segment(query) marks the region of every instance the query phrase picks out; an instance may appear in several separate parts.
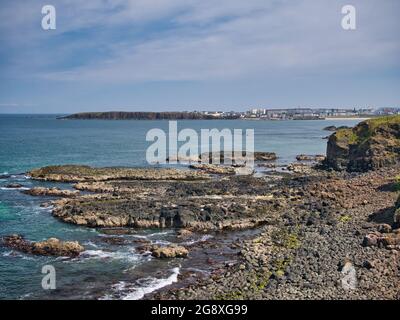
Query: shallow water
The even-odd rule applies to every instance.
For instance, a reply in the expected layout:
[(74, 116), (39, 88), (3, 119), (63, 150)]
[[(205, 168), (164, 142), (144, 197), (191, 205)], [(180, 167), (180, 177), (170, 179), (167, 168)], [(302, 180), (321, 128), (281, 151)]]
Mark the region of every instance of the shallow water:
[[(146, 239), (163, 244), (177, 241), (173, 231), (143, 230), (117, 236), (124, 238), (127, 243), (122, 245), (111, 244), (103, 239), (115, 236), (97, 230), (62, 223), (50, 215), (51, 208), (42, 208), (40, 204), (50, 199), (25, 195), (20, 190), (4, 188), (8, 183), (20, 183), (26, 189), (38, 185), (50, 187), (56, 185), (62, 188), (72, 188), (67, 184), (59, 184), (31, 181), (23, 174), (33, 168), (54, 164), (84, 164), (96, 166), (146, 166), (145, 152), (150, 143), (145, 140), (146, 131), (153, 128), (168, 128), (168, 121), (64, 121), (56, 120), (54, 116), (0, 115), (0, 236), (16, 233), (24, 235), (27, 239), (37, 241), (52, 237), (68, 240), (78, 240), (87, 250), (77, 258), (39, 257), (17, 253), (0, 246), (0, 299), (137, 299), (154, 290), (177, 281), (179, 273), (191, 268), (201, 271), (207, 267), (201, 252), (195, 254), (199, 257), (190, 265), (181, 260), (160, 261), (145, 255), (136, 254), (135, 247), (139, 245), (134, 239)], [(326, 142), (323, 138), (331, 133), (321, 130), (328, 125), (356, 125), (357, 120), (309, 121), (275, 121), (214, 120), (210, 121), (178, 121), (178, 128), (207, 129), (218, 128), (255, 129), (255, 150), (277, 152), (281, 162), (291, 162), (299, 153), (314, 154), (325, 154)], [(57, 290), (42, 290), (42, 266), (52, 264), (56, 270)], [(215, 256), (216, 260), (229, 259)], [(208, 240), (199, 236), (196, 240)]]

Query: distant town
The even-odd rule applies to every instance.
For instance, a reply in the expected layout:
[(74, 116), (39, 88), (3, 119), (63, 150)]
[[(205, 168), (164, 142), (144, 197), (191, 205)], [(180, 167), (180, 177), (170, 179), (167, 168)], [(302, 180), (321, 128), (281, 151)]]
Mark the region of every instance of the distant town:
[(245, 112), (230, 111), (230, 112), (219, 111), (215, 112), (211, 111), (203, 111), (198, 113), (211, 117), (227, 119), (228, 118), (235, 118), (267, 120), (317, 120), (329, 118), (358, 118), (400, 114), (400, 108), (395, 107), (391, 108), (374, 108), (369, 108), (299, 108), (277, 109), (253, 108)]
[(245, 112), (231, 111), (190, 111), (168, 112), (144, 112), (138, 111), (132, 112), (120, 111), (98, 112), (84, 112), (60, 117), (57, 119), (67, 120), (71, 119), (80, 120), (86, 119), (87, 120), (99, 119), (108, 120), (205, 120), (228, 119), (259, 120), (319, 120), (337, 118), (369, 118), (377, 116), (390, 115), (395, 115), (400, 114), (400, 108), (353, 108), (349, 109), (325, 108), (298, 108), (276, 109), (253, 108)]

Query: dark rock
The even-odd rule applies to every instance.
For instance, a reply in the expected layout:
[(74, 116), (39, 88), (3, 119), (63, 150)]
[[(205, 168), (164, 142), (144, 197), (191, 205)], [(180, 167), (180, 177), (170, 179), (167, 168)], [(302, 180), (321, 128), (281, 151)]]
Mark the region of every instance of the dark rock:
[(362, 122), (352, 129), (340, 129), (329, 137), (327, 149), (327, 157), (325, 165), (336, 170), (359, 171), (363, 172), (393, 165), (400, 163), (400, 115), (396, 116), (376, 118)]
[(337, 129), (337, 127), (332, 125), (333, 126), (328, 126), (323, 129), (323, 130), (328, 131), (336, 131)]

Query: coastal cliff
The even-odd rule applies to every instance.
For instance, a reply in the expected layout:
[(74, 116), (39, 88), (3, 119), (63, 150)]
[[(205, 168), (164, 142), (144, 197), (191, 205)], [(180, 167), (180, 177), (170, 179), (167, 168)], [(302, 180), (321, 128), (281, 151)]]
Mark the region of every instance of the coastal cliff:
[(229, 116), (217, 117), (210, 114), (205, 114), (197, 112), (125, 112), (114, 111), (110, 112), (90, 112), (78, 113), (58, 118), (58, 119), (77, 120), (96, 120), (94, 119), (103, 120), (201, 120), (224, 119), (234, 119), (239, 117), (235, 116)]
[(327, 147), (327, 154), (326, 165), (336, 170), (346, 170), (352, 172), (363, 172), (393, 165), (400, 162), (400, 116), (388, 116), (369, 120), (362, 122), (355, 127), (351, 129), (344, 128), (339, 130), (330, 136)]

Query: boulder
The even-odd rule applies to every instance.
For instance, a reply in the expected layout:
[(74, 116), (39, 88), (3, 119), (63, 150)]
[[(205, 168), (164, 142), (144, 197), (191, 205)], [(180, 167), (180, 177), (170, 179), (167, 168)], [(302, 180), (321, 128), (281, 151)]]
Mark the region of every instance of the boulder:
[(75, 256), (79, 255), (83, 250), (84, 252), (84, 247), (80, 245), (77, 241), (68, 241), (64, 242), (56, 238), (51, 238), (45, 241), (37, 242), (32, 243), (32, 253), (40, 255), (68, 256)]
[(373, 233), (365, 236), (363, 240), (363, 246), (366, 247), (377, 246), (380, 237), (376, 234), (374, 234)]
[(327, 148), (327, 158), (325, 162), (326, 166), (335, 170), (346, 170), (352, 172), (363, 172), (393, 165), (400, 163), (400, 115), (394, 116), (375, 118), (362, 122), (352, 129), (346, 128), (338, 130), (329, 137)]
[(187, 229), (180, 229), (177, 233), (177, 238), (183, 238), (181, 239), (191, 238), (189, 237), (193, 236), (193, 232)]
[(171, 245), (171, 246), (160, 247), (152, 249), (152, 256), (158, 258), (164, 259), (165, 258), (183, 258), (187, 257), (188, 253), (188, 250), (184, 247), (175, 245)]
[(378, 232), (383, 233), (390, 233), (392, 231), (392, 227), (390, 225), (386, 224), (379, 224), (377, 228)]
[(329, 126), (328, 126), (323, 129), (323, 130), (328, 131), (332, 131), (332, 132), (337, 130), (337, 127), (333, 125)]
[(309, 165), (301, 163), (292, 163), (288, 165), (287, 168), (288, 171), (292, 171), (294, 173), (304, 174), (308, 174), (311, 172), (311, 168)]

